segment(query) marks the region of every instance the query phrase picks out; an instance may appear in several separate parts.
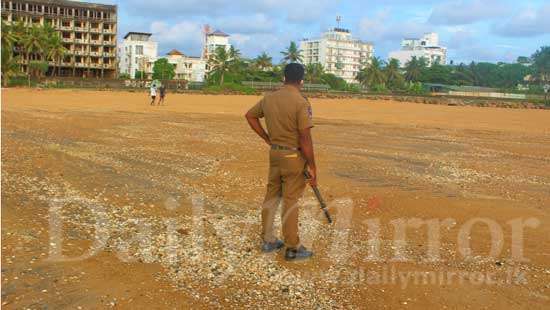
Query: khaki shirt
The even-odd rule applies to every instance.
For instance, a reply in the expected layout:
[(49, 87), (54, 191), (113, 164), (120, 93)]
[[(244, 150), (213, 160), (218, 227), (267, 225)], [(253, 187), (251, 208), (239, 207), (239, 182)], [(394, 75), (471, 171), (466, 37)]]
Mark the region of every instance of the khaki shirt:
[(297, 148), (299, 147), (299, 131), (304, 129), (313, 127), (311, 106), (305, 97), (303, 97), (297, 88), (289, 85), (285, 85), (279, 90), (266, 95), (254, 106), (247, 113), (254, 117), (261, 118), (265, 117), (266, 126), (271, 142), (278, 145)]

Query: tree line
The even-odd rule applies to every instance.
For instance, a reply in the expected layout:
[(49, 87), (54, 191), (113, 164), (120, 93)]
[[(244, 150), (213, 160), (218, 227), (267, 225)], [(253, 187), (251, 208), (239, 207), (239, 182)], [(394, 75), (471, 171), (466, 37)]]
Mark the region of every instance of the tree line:
[[(550, 82), (550, 46), (543, 46), (530, 57), (519, 57), (517, 63), (490, 63), (486, 62), (452, 65), (446, 65), (435, 63), (428, 67), (427, 59), (414, 57), (401, 68), (400, 63), (395, 59), (385, 61), (377, 57), (371, 58), (363, 67), (356, 76), (357, 83), (350, 83), (330, 72), (326, 72), (323, 66), (318, 63), (308, 64), (304, 67), (306, 72), (305, 81), (312, 84), (328, 84), (332, 90), (349, 91), (360, 91), (360, 86), (375, 91), (398, 90), (421, 91), (421, 83), (476, 86), (506, 89), (513, 89), (519, 84), (525, 83), (525, 77), (530, 77), (527, 82), (538, 86)], [(53, 77), (60, 70), (62, 60), (68, 52), (59, 33), (50, 24), (26, 26), (23, 22), (8, 24), (2, 22), (1, 33), (2, 80), (5, 87), (11, 77), (25, 73), (30, 83), (30, 76), (47, 74), (49, 63), (54, 63), (54, 69), (50, 71)], [(290, 62), (303, 63), (303, 57), (296, 42), (291, 42), (281, 53), (282, 58), (280, 64), (274, 64), (272, 57), (264, 52), (252, 59), (243, 58), (240, 51), (232, 46), (229, 50), (219, 46), (207, 60), (208, 72), (207, 81), (209, 85), (239, 84), (243, 81), (278, 82), (282, 81), (284, 65)], [(153, 78), (165, 80), (175, 78), (174, 66), (160, 58), (153, 66)]]
[[(233, 46), (228, 50), (223, 47), (218, 47), (208, 59), (208, 69), (207, 83), (210, 85), (239, 84), (243, 81), (268, 82), (278, 83), (282, 81), (284, 67), (287, 63), (296, 62), (303, 63), (303, 57), (300, 50), (295, 42), (290, 42), (290, 45), (281, 52), (282, 58), (280, 64), (275, 64), (272, 57), (265, 52), (252, 59), (243, 58), (240, 51)], [(357, 85), (349, 84), (343, 79), (331, 73), (325, 71), (323, 67), (319, 64), (311, 64), (305, 66), (306, 74), (306, 82), (313, 84), (325, 84), (330, 85), (331, 89), (344, 91), (359, 90)]]
[[(50, 24), (26, 26), (22, 21), (12, 24), (1, 23), (1, 57), (2, 63), (1, 70), (3, 86), (6, 86), (10, 78), (22, 74), (26, 75), (30, 84), (30, 79), (31, 75), (44, 75), (48, 70), (49, 62), (54, 62), (54, 70), (50, 71), (53, 77), (56, 73), (55, 67), (60, 70), (62, 60), (67, 52), (60, 34)], [(23, 67), (23, 63), (27, 65)]]
[[(475, 62), (446, 65), (435, 63), (430, 66), (427, 59), (414, 57), (402, 67), (397, 59), (391, 59), (387, 62), (377, 57), (373, 57), (366, 63), (356, 76), (357, 83), (349, 84), (341, 78), (326, 71), (320, 63), (306, 64), (305, 69), (306, 73), (305, 82), (314, 84), (319, 83), (329, 85), (333, 90), (352, 91), (358, 91), (360, 85), (365, 88), (375, 91), (397, 91), (401, 90), (416, 91), (421, 91), (422, 83), (429, 83), (462, 86), (474, 86), (495, 88), (511, 90), (516, 88), (518, 84), (533, 84), (540, 90), (540, 85), (550, 81), (550, 46), (541, 47), (530, 57), (519, 57), (517, 63), (501, 63)], [(282, 78), (282, 71), (286, 63), (293, 62), (303, 63), (303, 57), (300, 50), (295, 42), (291, 42), (289, 46), (281, 52), (282, 59), (280, 64), (274, 64), (271, 56), (264, 52), (253, 59), (243, 59), (240, 52), (233, 47), (229, 50), (219, 46), (207, 61), (210, 69), (207, 79), (209, 84), (239, 83), (243, 81), (251, 81), (280, 82)]]

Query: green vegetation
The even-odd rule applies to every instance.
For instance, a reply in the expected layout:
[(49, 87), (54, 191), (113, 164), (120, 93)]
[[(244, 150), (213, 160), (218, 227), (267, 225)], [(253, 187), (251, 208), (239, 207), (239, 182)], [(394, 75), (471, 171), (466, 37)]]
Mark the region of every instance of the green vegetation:
[(154, 62), (153, 69), (153, 74), (152, 76), (153, 80), (170, 80), (174, 78), (175, 74), (175, 67), (174, 65), (169, 63), (167, 59), (163, 58), (160, 58)]
[(442, 65), (436, 62), (429, 67), (426, 59), (414, 57), (400, 70), (398, 60), (390, 59), (388, 63), (376, 58), (371, 59), (358, 74), (356, 78), (358, 82), (370, 91), (378, 92), (393, 91), (402, 91), (417, 94), (422, 94), (422, 83), (442, 84), (460, 86), (472, 86), (494, 88), (504, 91), (518, 92), (518, 85), (530, 84), (526, 93), (542, 93), (542, 84), (550, 82), (550, 46), (540, 48), (530, 58), (524, 57), (518, 58), (518, 63), (489, 63), (485, 62), (453, 65)]
[(536, 81), (540, 82), (541, 84), (550, 82), (550, 46), (544, 46), (534, 53), (531, 58), (532, 62), (534, 76)]
[(386, 75), (383, 69), (384, 61), (383, 61), (376, 57), (372, 57), (369, 63), (365, 64), (364, 68), (358, 73), (356, 78), (363, 86), (374, 89), (385, 89), (386, 79)]
[(256, 93), (256, 90), (254, 88), (234, 83), (225, 83), (222, 85), (210, 85), (203, 89), (206, 93), (213, 93), (215, 94), (227, 92), (235, 92), (242, 93), (247, 95), (251, 95)]
[(48, 67), (48, 62), (42, 61), (35, 61), (33, 60), (29, 62), (28, 67), (29, 73), (30, 71), (33, 76), (37, 76), (40, 77), (47, 73)]
[(281, 52), (282, 56), (283, 54), (283, 60), (282, 58), (283, 63), (294, 62), (300, 62), (300, 64), (303, 60), (301, 53), (297, 45), (294, 41), (291, 41), (289, 47), (285, 49), (287, 50)]
[(120, 79), (124, 79), (126, 80), (131, 78), (130, 75), (131, 74), (125, 73), (120, 73), (118, 77)]
[(320, 83), (322, 82), (322, 78), (324, 74), (324, 69), (322, 65), (318, 63), (312, 63), (314, 64), (310, 64), (306, 65), (305, 70), (306, 76), (305, 78), (307, 83), (314, 84)]
[(227, 72), (231, 72), (235, 73), (241, 70), (239, 66), (241, 64), (236, 57), (239, 57), (240, 53), (236, 50), (232, 48), (232, 51), (227, 51), (223, 46), (219, 46), (211, 56), (208, 60), (208, 64), (210, 69), (210, 83), (214, 80), (218, 82), (221, 87), (224, 83), (224, 79)]
[(254, 59), (254, 66), (259, 70), (263, 71), (271, 69), (273, 65), (272, 64), (272, 57), (271, 57), (265, 52), (264, 52)]
[[(141, 80), (146, 78), (146, 75), (144, 71), (142, 71), (136, 70), (134, 76), (135, 79), (139, 79)], [(129, 77), (129, 74), (128, 75)]]
[[(1, 27), (2, 37), (1, 43), (2, 57), (2, 82), (4, 86), (7, 86), (10, 79), (22, 75), (27, 76), (27, 84), (31, 86), (31, 76), (37, 75), (40, 76), (47, 74), (49, 62), (53, 62), (59, 67), (61, 62), (67, 51), (59, 34), (51, 26), (47, 24), (43, 26), (34, 25), (27, 27), (21, 22), (10, 24), (2, 23)], [(55, 68), (51, 71), (51, 75), (55, 76)]]

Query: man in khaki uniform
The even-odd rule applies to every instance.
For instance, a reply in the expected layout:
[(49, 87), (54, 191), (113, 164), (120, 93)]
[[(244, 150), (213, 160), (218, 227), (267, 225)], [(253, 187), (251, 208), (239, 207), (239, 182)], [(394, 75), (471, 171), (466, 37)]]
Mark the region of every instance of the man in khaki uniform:
[[(298, 233), (298, 220), (299, 212), (297, 202), (304, 192), (306, 181), (303, 173), (306, 163), (311, 176), (310, 183), (316, 185), (316, 168), (314, 158), (313, 145), (310, 130), (313, 126), (311, 107), (306, 98), (301, 95), (300, 89), (303, 84), (304, 70), (302, 64), (292, 63), (285, 66), (285, 85), (278, 91), (268, 94), (246, 113), (246, 118), (252, 129), (271, 147), (270, 154), (270, 164), (267, 189), (262, 211), (262, 251), (271, 252), (279, 249), (286, 245), (285, 259), (290, 260), (308, 258), (313, 254), (300, 244)], [(273, 224), (276, 211), (282, 199), (283, 205), (282, 220), (284, 243), (275, 237), (273, 229)], [(264, 129), (258, 119), (265, 118), (268, 134)]]

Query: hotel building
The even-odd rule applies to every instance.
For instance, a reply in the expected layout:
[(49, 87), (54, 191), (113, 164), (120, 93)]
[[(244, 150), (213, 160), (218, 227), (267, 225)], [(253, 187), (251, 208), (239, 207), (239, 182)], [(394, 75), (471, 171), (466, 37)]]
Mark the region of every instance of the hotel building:
[[(64, 0), (1, 0), (1, 9), (2, 20), (7, 23), (23, 22), (26, 26), (50, 24), (60, 34), (64, 43), (67, 53), (61, 63), (60, 72), (62, 76), (93, 77), (116, 77), (117, 73), (116, 55), (117, 35), (117, 6)], [(51, 61), (49, 70), (57, 69), (58, 64)], [(22, 59), (22, 65), (27, 66), (26, 59)], [(31, 59), (36, 58), (36, 54)]]
[(342, 78), (349, 83), (358, 83), (355, 79), (357, 74), (370, 60), (373, 55), (374, 49), (372, 43), (362, 41), (352, 37), (351, 32), (347, 29), (337, 27), (325, 32), (320, 38), (314, 39), (305, 39), (300, 42), (300, 48), (304, 64), (320, 63), (324, 68), (325, 72), (330, 73)]

